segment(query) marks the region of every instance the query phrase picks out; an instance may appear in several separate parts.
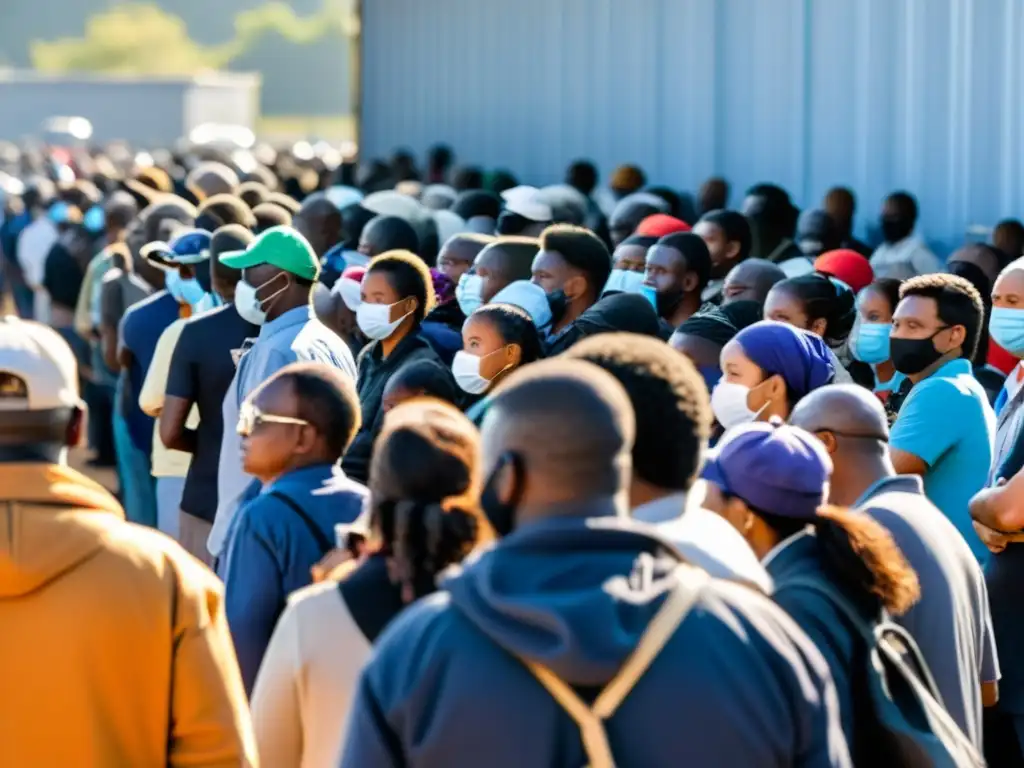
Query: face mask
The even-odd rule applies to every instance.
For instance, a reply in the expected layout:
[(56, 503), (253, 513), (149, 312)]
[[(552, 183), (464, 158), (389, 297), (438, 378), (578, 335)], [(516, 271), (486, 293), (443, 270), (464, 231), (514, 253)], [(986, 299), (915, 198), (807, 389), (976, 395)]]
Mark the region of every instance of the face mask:
[[(288, 279), (285, 273), (279, 273), (258, 287), (254, 287), (245, 280), (241, 280), (237, 283), (234, 300), (236, 308), (240, 316), (248, 322), (257, 325), (263, 325), (266, 320), (267, 311), (264, 307), (268, 302), (272, 302), (288, 288)], [(262, 300), (257, 297), (257, 292), (284, 275), (285, 283), (281, 288)]]
[(182, 280), (178, 271), (170, 270), (165, 273), (165, 288), (179, 304), (186, 303), (182, 295)]
[(184, 301), (194, 308), (198, 306), (207, 295), (197, 280), (195, 278), (181, 281), (181, 295)]
[(1016, 356), (1024, 356), (1024, 309), (1000, 307), (994, 307), (990, 318), (989, 329), (991, 337), (1003, 348)]
[(945, 353), (938, 351), (934, 344), (934, 337), (947, 327), (943, 327), (930, 336), (922, 339), (890, 338), (891, 359), (896, 370), (906, 375), (915, 375), (922, 372), (941, 358)]
[(890, 359), (890, 343), (891, 323), (862, 323), (850, 339), (850, 349), (853, 356), (858, 361), (873, 365), (877, 365)]
[(642, 272), (636, 272), (628, 270), (614, 269), (611, 274), (603, 290), (605, 294), (613, 292), (634, 293), (639, 293), (643, 287), (644, 275)]
[(741, 384), (725, 381), (719, 381), (711, 394), (711, 404), (714, 415), (718, 421), (724, 428), (729, 429), (747, 423), (753, 422), (768, 406), (767, 402), (756, 412), (750, 410), (748, 403), (748, 396), (752, 389)]
[(913, 231), (913, 222), (906, 220), (902, 217), (896, 216), (882, 216), (880, 219), (880, 227), (883, 238), (886, 242), (892, 244), (900, 241), (911, 235)]
[(481, 296), (482, 286), (482, 279), (479, 275), (465, 273), (460, 278), (456, 288), (456, 297), (460, 310), (468, 317), (483, 304)]
[(653, 308), (657, 311), (658, 309), (658, 302), (656, 289), (653, 286), (643, 285), (640, 291), (640, 295), (647, 299)]
[(655, 293), (655, 307), (659, 316), (664, 318), (668, 317), (678, 308), (684, 297), (684, 292), (681, 288), (666, 293), (658, 292)]
[[(522, 458), (517, 454), (509, 452), (499, 457), (494, 469), (485, 484), (481, 494), (481, 508), (499, 536), (503, 537), (511, 533), (514, 528), (516, 511), (523, 486), (522, 480), (523, 470)], [(499, 500), (497, 489), (498, 480), (506, 466), (514, 474), (513, 480), (514, 486), (511, 499), (505, 503)]]
[[(456, 382), (463, 391), (473, 395), (483, 394), (490, 386), (493, 380), (482, 377), (480, 373), (481, 362), (489, 356), (479, 357), (463, 351), (457, 351), (453, 359), (452, 370)], [(491, 354), (496, 354), (504, 352), (503, 348)]]
[(568, 300), (563, 289), (559, 289), (546, 295), (547, 300), (551, 311), (553, 325), (558, 323), (565, 314), (568, 307)]
[(390, 305), (380, 304), (371, 304), (364, 302), (357, 308), (356, 317), (357, 323), (360, 329), (370, 340), (383, 340), (389, 338), (403, 321), (412, 314), (411, 310), (394, 321), (390, 321), (391, 309), (395, 304)]

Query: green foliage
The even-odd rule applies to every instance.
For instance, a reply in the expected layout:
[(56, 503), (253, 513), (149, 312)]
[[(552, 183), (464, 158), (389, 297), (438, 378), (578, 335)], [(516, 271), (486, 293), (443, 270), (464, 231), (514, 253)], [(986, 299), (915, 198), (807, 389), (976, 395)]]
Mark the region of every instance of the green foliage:
[(235, 37), (222, 45), (204, 46), (192, 40), (182, 19), (150, 3), (132, 3), (120, 4), (89, 19), (83, 37), (58, 39), (50, 42), (34, 41), (31, 45), (31, 60), (37, 70), (54, 73), (89, 72), (142, 75), (186, 75), (225, 67), (254, 48), (267, 35), (277, 35), (290, 43), (301, 46), (316, 42), (328, 36), (355, 35), (357, 26), (345, 0), (324, 0), (320, 12), (307, 17), (300, 17), (285, 3), (272, 0), (257, 8), (239, 13), (234, 20)]

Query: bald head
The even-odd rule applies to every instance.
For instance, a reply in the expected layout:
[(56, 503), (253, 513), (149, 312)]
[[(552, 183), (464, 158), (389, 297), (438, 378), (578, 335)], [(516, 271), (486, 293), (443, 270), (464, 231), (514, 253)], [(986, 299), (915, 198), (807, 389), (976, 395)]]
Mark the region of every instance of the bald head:
[[(518, 456), (523, 470), (517, 479), (509, 471), (499, 481), (497, 491), (504, 501), (514, 500), (522, 514), (556, 505), (616, 496), (629, 487), (634, 429), (632, 406), (624, 389), (611, 375), (591, 363), (575, 360), (554, 359), (530, 364), (511, 376), (496, 394), (482, 426), (484, 465), (488, 471), (503, 467), (502, 457)], [(553, 514), (549, 512), (538, 512), (539, 517)]]
[(200, 201), (213, 196), (221, 194), (234, 194), (239, 186), (238, 177), (232, 169), (221, 163), (213, 162), (203, 162), (196, 166), (189, 174), (186, 180), (186, 185)]
[(881, 403), (875, 395), (865, 388), (850, 384), (824, 386), (803, 398), (795, 407), (788, 422), (811, 432), (830, 432), (835, 435), (842, 451), (846, 442), (861, 449), (870, 448), (884, 452), (889, 433), (887, 416)]
[(318, 256), (322, 256), (329, 250), (342, 240), (342, 219), (340, 211), (323, 193), (317, 193), (307, 197), (293, 219), (293, 225), (310, 243)]
[(763, 304), (771, 288), (786, 277), (781, 268), (771, 262), (761, 259), (748, 259), (734, 267), (726, 276), (723, 289), (723, 305), (742, 300), (751, 300)]

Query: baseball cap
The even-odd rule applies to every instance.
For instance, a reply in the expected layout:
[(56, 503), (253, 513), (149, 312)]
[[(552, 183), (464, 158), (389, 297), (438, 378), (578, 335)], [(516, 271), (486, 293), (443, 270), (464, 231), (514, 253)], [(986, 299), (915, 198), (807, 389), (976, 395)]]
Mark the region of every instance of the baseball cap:
[(361, 283), (366, 271), (364, 267), (353, 266), (346, 268), (332, 289), (332, 293), (340, 296), (348, 309), (355, 312), (361, 303)]
[(504, 191), (501, 195), (505, 202), (505, 207), (509, 212), (517, 214), (532, 221), (541, 222), (548, 222), (552, 220), (553, 216), (551, 205), (547, 202), (540, 190), (531, 186), (521, 185)]
[(857, 293), (872, 282), (874, 278), (873, 270), (868, 259), (858, 252), (848, 249), (839, 249), (824, 253), (817, 258), (814, 265), (816, 271), (841, 280), (848, 285)]
[(306, 239), (292, 227), (286, 226), (271, 227), (255, 238), (245, 251), (231, 251), (220, 254), (219, 261), (226, 266), (240, 270), (262, 264), (270, 264), (299, 277), (314, 281), (319, 273), (319, 261), (313, 249)]
[(0, 411), (43, 411), (80, 406), (76, 359), (69, 345), (56, 331), (40, 323), (8, 316), (0, 319)]
[(166, 267), (187, 264), (197, 264), (209, 258), (210, 252), (211, 234), (205, 230), (189, 229), (176, 234), (169, 242), (157, 241), (149, 243), (140, 250), (142, 257), (160, 267)]
[(701, 478), (717, 485), (725, 493), (739, 497), (755, 510), (783, 517), (812, 520), (825, 501), (833, 464), (823, 444), (809, 432), (783, 423), (777, 416), (769, 422), (755, 422), (728, 431), (707, 461), (702, 471)]

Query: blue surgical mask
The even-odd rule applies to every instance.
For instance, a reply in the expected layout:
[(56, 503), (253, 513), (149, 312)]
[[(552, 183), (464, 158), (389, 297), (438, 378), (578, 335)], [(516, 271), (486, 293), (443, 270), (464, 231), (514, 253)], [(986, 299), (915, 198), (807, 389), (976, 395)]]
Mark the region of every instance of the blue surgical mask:
[(464, 315), (468, 317), (483, 304), (481, 295), (482, 287), (482, 278), (474, 274), (465, 273), (461, 276), (456, 288), (456, 299), (460, 309)]
[(656, 312), (658, 309), (657, 290), (652, 286), (646, 285), (642, 285), (639, 293), (647, 299)]
[(1001, 307), (993, 307), (989, 324), (989, 333), (999, 346), (1017, 357), (1024, 357), (1024, 309)]
[(617, 269), (613, 269), (611, 274), (603, 290), (603, 293), (617, 292), (630, 293), (636, 293), (640, 292), (645, 278), (644, 273), (627, 270)]
[(890, 357), (890, 343), (891, 323), (861, 323), (857, 329), (851, 334), (849, 346), (851, 353), (856, 360), (867, 364), (876, 365), (888, 361)]

